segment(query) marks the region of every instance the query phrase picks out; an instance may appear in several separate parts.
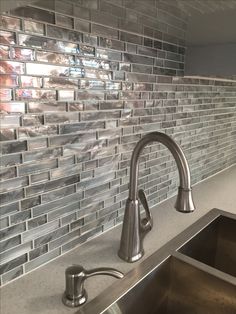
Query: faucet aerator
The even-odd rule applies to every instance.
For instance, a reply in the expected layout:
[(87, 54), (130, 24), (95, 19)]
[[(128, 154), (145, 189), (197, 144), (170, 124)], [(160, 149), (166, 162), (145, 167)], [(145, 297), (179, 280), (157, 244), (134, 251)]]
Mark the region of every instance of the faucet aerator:
[(175, 209), (180, 212), (185, 213), (190, 213), (194, 211), (195, 209), (195, 207), (192, 196), (192, 189), (185, 189), (181, 187), (179, 187), (176, 201), (175, 205)]

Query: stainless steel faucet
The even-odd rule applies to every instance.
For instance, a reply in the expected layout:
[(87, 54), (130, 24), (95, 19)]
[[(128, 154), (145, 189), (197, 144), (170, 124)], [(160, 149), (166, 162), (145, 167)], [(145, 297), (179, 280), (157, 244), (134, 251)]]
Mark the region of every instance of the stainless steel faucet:
[(111, 268), (97, 268), (90, 270), (86, 270), (80, 265), (74, 265), (67, 268), (65, 272), (66, 286), (65, 291), (62, 297), (62, 302), (67, 306), (72, 307), (76, 307), (84, 304), (87, 300), (87, 293), (84, 287), (84, 281), (88, 278), (97, 275), (108, 275), (120, 279), (124, 277), (123, 273), (115, 269)]
[[(151, 229), (153, 224), (151, 215), (146, 198), (145, 194), (143, 190), (138, 190), (138, 185), (137, 181), (138, 175), (138, 165), (139, 157), (144, 147), (148, 144), (154, 142), (159, 142), (165, 145), (171, 152), (176, 162), (179, 174), (180, 186), (179, 184), (177, 199), (175, 205), (176, 210), (185, 213), (193, 212), (195, 208), (192, 197), (192, 192), (190, 180), (190, 172), (186, 158), (180, 146), (169, 136), (163, 133), (157, 132), (153, 132), (146, 135), (139, 141), (135, 147), (131, 157), (130, 176), (129, 196), (126, 202), (126, 205), (123, 223), (123, 227), (121, 236), (120, 247), (118, 254), (120, 258), (128, 262), (134, 262), (140, 259), (144, 255), (143, 242), (143, 238)], [(146, 218), (140, 219), (139, 200), (141, 201), (146, 213)]]

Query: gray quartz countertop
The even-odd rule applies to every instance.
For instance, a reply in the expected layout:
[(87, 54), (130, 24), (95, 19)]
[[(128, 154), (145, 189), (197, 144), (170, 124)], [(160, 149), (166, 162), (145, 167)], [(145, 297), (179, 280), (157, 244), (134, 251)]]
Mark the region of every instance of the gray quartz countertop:
[[(194, 186), (193, 191), (194, 199), (197, 209), (196, 211), (190, 214), (183, 214), (174, 210), (175, 197), (172, 198), (160, 204), (152, 209), (154, 224), (153, 230), (147, 235), (144, 241), (145, 256), (139, 261), (133, 264), (129, 264), (121, 260), (117, 255), (121, 231), (121, 225), (99, 236), (76, 248), (72, 251), (43, 266), (5, 286), (0, 291), (0, 314), (56, 314), (75, 313), (79, 309), (71, 309), (64, 306), (61, 301), (61, 297), (64, 290), (64, 276), (65, 268), (73, 264), (80, 264), (89, 269), (104, 266), (113, 267), (126, 273), (186, 228), (203, 215), (213, 208), (217, 208), (234, 213), (236, 213), (236, 165)], [(106, 276), (98, 276), (88, 279), (85, 284), (90, 300), (91, 300), (117, 279)]]

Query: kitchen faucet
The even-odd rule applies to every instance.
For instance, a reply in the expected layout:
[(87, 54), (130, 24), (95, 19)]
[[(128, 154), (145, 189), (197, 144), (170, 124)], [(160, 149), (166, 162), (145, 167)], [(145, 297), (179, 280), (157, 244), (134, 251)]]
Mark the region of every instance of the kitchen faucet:
[[(179, 185), (177, 197), (175, 205), (176, 210), (180, 212), (187, 213), (194, 211), (195, 208), (192, 197), (192, 192), (190, 180), (190, 172), (186, 158), (180, 146), (169, 136), (160, 132), (152, 132), (144, 136), (136, 145), (133, 151), (131, 159), (129, 194), (126, 204), (121, 237), (120, 246), (118, 253), (120, 258), (128, 262), (134, 262), (140, 259), (144, 255), (143, 242), (143, 238), (152, 228), (153, 222), (144, 191), (140, 189), (138, 192), (138, 163), (140, 154), (146, 145), (155, 142), (159, 142), (167, 147), (172, 154), (176, 162), (179, 174)], [(146, 217), (141, 220), (139, 206), (139, 200), (142, 204), (146, 213)]]

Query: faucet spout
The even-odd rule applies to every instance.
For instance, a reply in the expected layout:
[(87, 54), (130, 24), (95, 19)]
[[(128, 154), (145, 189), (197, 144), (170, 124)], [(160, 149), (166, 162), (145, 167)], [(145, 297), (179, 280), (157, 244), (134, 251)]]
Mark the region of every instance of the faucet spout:
[[(192, 197), (192, 192), (189, 167), (185, 156), (180, 146), (169, 136), (160, 132), (153, 132), (144, 136), (136, 145), (132, 154), (130, 169), (130, 178), (129, 195), (126, 204), (120, 246), (118, 254), (124, 261), (132, 262), (136, 261), (142, 257), (144, 253), (143, 246), (142, 244), (144, 235), (152, 229), (152, 220), (150, 212), (147, 205), (145, 194), (138, 191), (138, 163), (140, 154), (146, 145), (153, 142), (159, 142), (164, 145), (169, 149), (175, 160), (178, 168), (180, 185), (179, 186), (177, 198), (175, 206), (176, 210), (186, 213), (191, 212), (195, 209)], [(139, 200), (140, 199), (145, 209), (147, 217), (140, 221)]]

